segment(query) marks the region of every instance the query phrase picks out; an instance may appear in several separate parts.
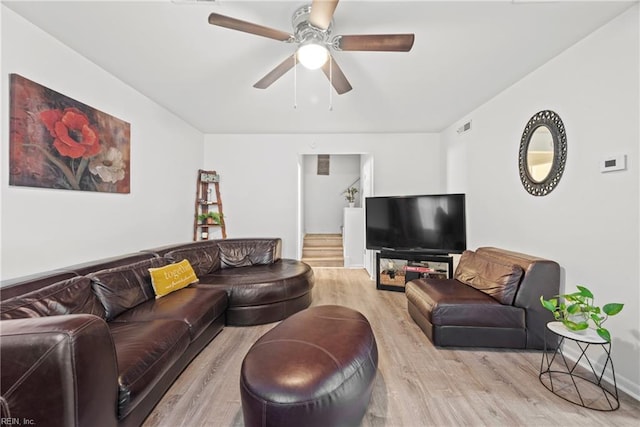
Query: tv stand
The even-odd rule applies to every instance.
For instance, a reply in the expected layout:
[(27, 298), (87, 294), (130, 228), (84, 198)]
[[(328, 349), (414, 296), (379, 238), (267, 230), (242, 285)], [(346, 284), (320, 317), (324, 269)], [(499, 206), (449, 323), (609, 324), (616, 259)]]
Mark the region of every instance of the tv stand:
[(419, 278), (452, 278), (453, 258), (447, 254), (433, 254), (420, 251), (394, 250), (384, 250), (376, 254), (376, 286), (378, 290), (387, 290), (404, 292), (406, 283)]

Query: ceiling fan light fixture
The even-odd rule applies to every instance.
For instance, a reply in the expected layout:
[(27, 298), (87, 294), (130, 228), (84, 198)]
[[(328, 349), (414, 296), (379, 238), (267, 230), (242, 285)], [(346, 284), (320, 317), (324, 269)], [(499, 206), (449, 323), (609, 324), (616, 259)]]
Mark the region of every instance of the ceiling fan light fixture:
[(329, 55), (326, 47), (316, 42), (310, 42), (301, 45), (297, 51), (297, 59), (306, 69), (314, 70), (323, 66), (326, 62)]
[[(290, 70), (296, 70), (298, 61), (306, 68), (314, 70), (320, 68), (328, 79), (330, 86), (339, 94), (344, 94), (353, 88), (329, 51), (410, 52), (416, 36), (412, 33), (404, 34), (387, 34), (339, 35), (332, 38), (333, 24), (333, 16), (339, 0), (312, 0), (310, 4), (300, 6), (294, 13), (291, 20), (293, 31), (291, 33), (215, 13), (210, 14), (208, 20), (209, 24), (297, 45), (296, 51), (289, 56), (261, 79), (253, 86), (264, 90)], [(175, 1), (223, 1), (221, 0), (171, 0)], [(545, 1), (543, 0), (528, 0), (532, 1)]]

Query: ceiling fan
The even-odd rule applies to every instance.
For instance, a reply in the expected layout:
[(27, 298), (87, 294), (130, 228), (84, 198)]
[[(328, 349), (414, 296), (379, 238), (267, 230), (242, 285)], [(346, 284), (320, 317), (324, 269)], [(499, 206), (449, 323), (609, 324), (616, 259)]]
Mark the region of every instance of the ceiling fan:
[(300, 7), (294, 13), (292, 18), (293, 34), (215, 13), (211, 13), (208, 19), (210, 24), (244, 32), (288, 43), (294, 43), (298, 46), (295, 53), (288, 57), (254, 85), (255, 88), (265, 89), (291, 69), (299, 62), (309, 69), (321, 68), (338, 94), (346, 93), (352, 89), (351, 85), (331, 54), (329, 50), (344, 51), (386, 51), (407, 52), (411, 50), (415, 38), (414, 34), (348, 35), (338, 35), (332, 37), (333, 15), (339, 0), (313, 0), (311, 4)]

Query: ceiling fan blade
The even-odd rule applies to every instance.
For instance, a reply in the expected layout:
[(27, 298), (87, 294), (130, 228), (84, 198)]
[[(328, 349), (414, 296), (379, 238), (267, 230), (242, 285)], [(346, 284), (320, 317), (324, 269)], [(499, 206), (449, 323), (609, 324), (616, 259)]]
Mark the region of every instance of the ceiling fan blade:
[(273, 83), (296, 65), (295, 53), (287, 58), (266, 75), (260, 80), (256, 83), (255, 83), (253, 87), (261, 89), (266, 89)]
[(337, 6), (339, 0), (313, 0), (311, 7), (311, 11), (309, 17), (309, 22), (314, 26), (320, 29), (325, 30), (329, 27), (335, 10)]
[(283, 31), (267, 27), (233, 18), (215, 13), (210, 13), (208, 20), (210, 24), (257, 35), (281, 41), (286, 41), (293, 40), (293, 35)]
[(324, 73), (331, 82), (337, 93), (341, 95), (351, 90), (352, 88), (346, 77), (336, 62), (332, 55), (329, 59), (323, 66), (322, 69)]
[(415, 38), (415, 34), (385, 34), (383, 35), (344, 35), (336, 37), (337, 44), (337, 48), (344, 51), (388, 51), (407, 52), (411, 50)]

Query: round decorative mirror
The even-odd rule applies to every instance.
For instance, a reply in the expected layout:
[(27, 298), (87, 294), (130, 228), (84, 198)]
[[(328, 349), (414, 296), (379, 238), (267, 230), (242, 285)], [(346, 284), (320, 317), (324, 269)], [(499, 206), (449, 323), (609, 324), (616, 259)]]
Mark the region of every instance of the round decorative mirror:
[(543, 196), (549, 193), (557, 186), (565, 167), (567, 152), (567, 145), (565, 129), (562, 120), (555, 112), (548, 110), (537, 112), (528, 122), (523, 132), (520, 144), (519, 155), (519, 171), (521, 180), (524, 187), (530, 194), (537, 196)]

